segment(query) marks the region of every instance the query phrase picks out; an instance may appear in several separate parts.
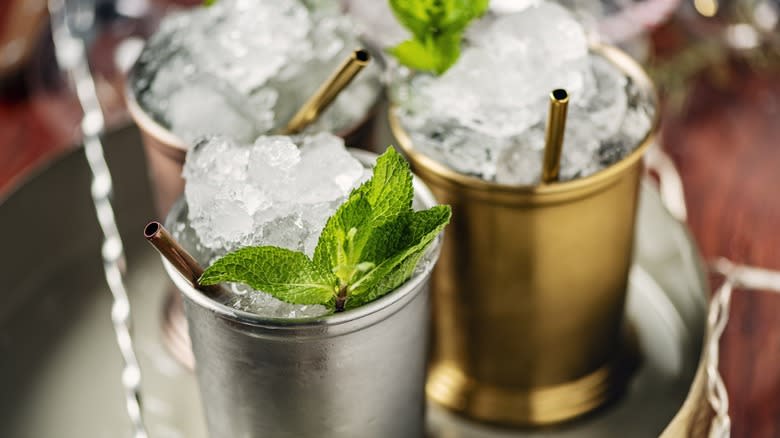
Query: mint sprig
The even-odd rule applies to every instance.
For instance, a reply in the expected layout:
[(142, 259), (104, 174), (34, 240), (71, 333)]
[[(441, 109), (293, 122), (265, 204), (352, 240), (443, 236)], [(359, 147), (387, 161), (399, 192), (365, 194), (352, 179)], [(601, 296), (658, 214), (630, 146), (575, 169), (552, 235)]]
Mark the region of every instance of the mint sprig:
[(402, 25), (412, 33), (412, 39), (403, 42), (389, 50), (401, 63), (413, 69), (430, 72), (441, 75), (455, 63), (460, 55), (460, 47), (463, 34), (471, 21), (483, 15), (488, 7), (489, 0), (389, 0), (393, 13)]
[(200, 283), (206, 285), (227, 281), (245, 283), (251, 286), (262, 285), (262, 290), (284, 301), (302, 304), (318, 304), (328, 301), (332, 294), (332, 285), (337, 280), (331, 272), (322, 269), (314, 263), (303, 253), (273, 246), (263, 247), (244, 247), (226, 255), (210, 266), (201, 277)]
[(413, 191), (412, 176), (408, 163), (391, 147), (377, 159), (372, 178), (353, 191), (348, 198), (328, 220), (321, 234), (312, 259), (300, 252), (269, 246), (241, 248), (219, 259), (206, 270), (200, 279), (200, 284), (210, 285), (222, 282), (238, 282), (267, 293), (283, 301), (295, 304), (322, 304), (337, 312), (356, 307), (376, 299), (395, 289), (411, 277), (417, 264), (428, 246), (450, 221), (451, 207), (442, 205), (421, 211), (414, 211), (412, 207)]

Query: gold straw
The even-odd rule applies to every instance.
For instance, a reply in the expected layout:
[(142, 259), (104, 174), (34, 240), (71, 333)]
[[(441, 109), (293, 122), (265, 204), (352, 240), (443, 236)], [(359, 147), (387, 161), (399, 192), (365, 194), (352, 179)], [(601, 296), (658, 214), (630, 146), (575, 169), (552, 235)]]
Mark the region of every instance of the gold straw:
[(556, 89), (551, 92), (550, 97), (550, 103), (545, 136), (545, 146), (542, 176), (542, 183), (550, 183), (558, 180), (566, 121), (569, 96), (565, 89)]
[(148, 223), (144, 229), (144, 236), (161, 255), (166, 258), (181, 275), (195, 288), (202, 291), (208, 295), (214, 297), (227, 293), (219, 285), (207, 286), (201, 286), (198, 281), (205, 270), (199, 264), (173, 237), (159, 222), (153, 221)]
[(303, 105), (287, 124), (285, 128), (281, 130), (281, 134), (288, 135), (298, 133), (318, 118), (333, 101), (338, 95), (370, 61), (370, 55), (366, 50), (358, 49), (351, 53), (342, 63), (320, 87)]

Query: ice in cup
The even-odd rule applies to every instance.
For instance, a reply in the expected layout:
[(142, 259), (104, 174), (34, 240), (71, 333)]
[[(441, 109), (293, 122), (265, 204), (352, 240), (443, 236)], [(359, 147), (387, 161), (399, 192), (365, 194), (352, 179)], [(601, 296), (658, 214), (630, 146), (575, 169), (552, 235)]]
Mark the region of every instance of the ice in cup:
[[(205, 135), (226, 135), (248, 144), (261, 134), (271, 133), (283, 128), (296, 112), (350, 53), (361, 46), (348, 17), (342, 15), (335, 4), (297, 0), (262, 1), (246, 0), (221, 0), (208, 7), (201, 7), (174, 13), (163, 20), (158, 31), (151, 37), (130, 73), (127, 97), (129, 110), (142, 132), (157, 196), (158, 212), (163, 215), (183, 189), (183, 182), (179, 176), (186, 152), (196, 138)], [(342, 92), (328, 109), (308, 128), (307, 132), (329, 131), (348, 137), (363, 147), (371, 147), (373, 110), (381, 93), (380, 70), (378, 62), (371, 62)]]
[(458, 173), (503, 185), (534, 185), (540, 183), (549, 93), (555, 89), (565, 89), (570, 97), (560, 177), (561, 182), (586, 177), (606, 168), (630, 154), (651, 131), (656, 112), (653, 93), (601, 52), (591, 50), (583, 26), (564, 8), (554, 3), (540, 2), (518, 13), (487, 16), (470, 28), (462, 54), (455, 65), (440, 77), (423, 74), (398, 74), (390, 96), (395, 105), (394, 116), (418, 152)]

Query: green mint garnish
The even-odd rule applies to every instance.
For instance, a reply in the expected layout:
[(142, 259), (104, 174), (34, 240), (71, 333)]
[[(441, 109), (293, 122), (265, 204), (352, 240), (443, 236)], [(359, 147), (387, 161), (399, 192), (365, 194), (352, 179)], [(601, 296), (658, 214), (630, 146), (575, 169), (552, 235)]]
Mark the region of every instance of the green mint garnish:
[(209, 6), (213, 5), (216, 1), (217, 0), (203, 0), (203, 5), (205, 6)]
[(403, 157), (391, 147), (377, 159), (372, 178), (353, 191), (348, 198), (328, 220), (321, 234), (312, 259), (300, 252), (270, 246), (241, 248), (219, 259), (206, 270), (199, 281), (205, 286), (227, 281), (243, 283), (257, 290), (263, 291), (283, 301), (295, 304), (322, 304), (338, 312), (364, 304), (382, 296), (395, 289), (411, 277), (428, 244), (432, 242), (450, 220), (451, 210), (449, 206), (441, 205), (422, 211), (414, 211), (412, 207), (413, 191), (411, 170)]
[(239, 249), (222, 257), (205, 271), (200, 280), (201, 285), (210, 285), (225, 281), (245, 283), (255, 288), (260, 289), (284, 301), (300, 304), (320, 304), (329, 300), (333, 293), (332, 285), (337, 279), (331, 272), (321, 269), (303, 253), (266, 245), (265, 247), (247, 247)]
[(463, 35), (470, 22), (484, 14), (488, 7), (489, 0), (390, 0), (390, 5), (396, 17), (403, 26), (412, 33), (412, 39), (403, 42), (389, 50), (401, 63), (413, 69), (430, 72), (441, 75), (456, 62), (460, 54), (460, 46)]

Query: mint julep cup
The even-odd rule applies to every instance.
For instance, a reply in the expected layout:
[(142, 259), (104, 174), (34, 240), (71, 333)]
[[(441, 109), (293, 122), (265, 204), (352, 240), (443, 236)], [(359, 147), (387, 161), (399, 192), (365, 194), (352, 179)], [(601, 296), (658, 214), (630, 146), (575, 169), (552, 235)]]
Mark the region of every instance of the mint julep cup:
[[(238, 310), (213, 300), (194, 288), (164, 259), (165, 269), (183, 297), (196, 366), (195, 370), (202, 398), (210, 436), (252, 438), (318, 437), (323, 438), (367, 437), (378, 438), (423, 437), (425, 424), (425, 392), (426, 362), (429, 345), (429, 319), (430, 311), (429, 280), (442, 240), (441, 236), (430, 245), (432, 257), (422, 270), (392, 292), (363, 306), (340, 313), (305, 319), (269, 318)], [(415, 178), (415, 204), (427, 209), (437, 203), (424, 184)], [(186, 204), (181, 198), (172, 208), (165, 225), (171, 229), (186, 216)], [(372, 154), (352, 151), (366, 162)]]
[[(163, 218), (185, 187), (181, 172), (187, 151), (197, 137), (219, 134), (249, 141), (263, 134), (283, 133), (288, 123), (353, 50), (367, 46), (355, 32), (353, 23), (334, 6), (294, 1), (272, 2), (233, 0), (221, 0), (210, 6), (189, 9), (166, 16), (146, 45), (128, 74), (125, 98), (129, 114), (141, 132), (158, 215)], [(352, 80), (326, 109), (308, 127), (309, 132), (330, 131), (346, 140), (347, 145), (374, 150), (374, 127), (383, 89), (381, 78), (383, 65), (381, 56), (369, 56), (370, 60), (361, 73)]]

